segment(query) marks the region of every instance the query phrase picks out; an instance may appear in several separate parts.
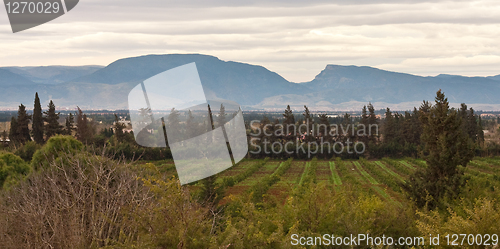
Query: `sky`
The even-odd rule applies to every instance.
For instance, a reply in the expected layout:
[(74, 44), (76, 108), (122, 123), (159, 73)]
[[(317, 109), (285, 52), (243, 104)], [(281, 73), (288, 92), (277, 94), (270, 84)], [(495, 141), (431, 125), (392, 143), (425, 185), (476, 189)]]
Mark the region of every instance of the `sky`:
[(292, 0), (247, 0), (243, 1), (229, 0), (198, 1), (150, 0), (135, 1), (127, 0), (81, 0), (73, 10), (55, 20), (34, 28), (13, 34), (11, 30), (5, 8), (0, 8), (0, 66), (95, 65), (107, 65), (118, 59), (149, 54), (192, 53), (209, 54), (224, 60), (261, 65), (293, 82), (309, 82), (329, 64), (371, 66), (387, 70), (427, 76), (433, 76), (441, 73), (471, 76), (500, 75), (500, 1), (401, 1), (391, 0), (337, 1), (315, 0), (304, 1)]

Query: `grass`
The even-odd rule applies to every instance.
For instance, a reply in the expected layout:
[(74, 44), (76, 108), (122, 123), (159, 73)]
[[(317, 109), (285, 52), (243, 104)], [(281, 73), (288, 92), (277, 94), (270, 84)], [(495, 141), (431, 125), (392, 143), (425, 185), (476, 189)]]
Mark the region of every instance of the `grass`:
[(377, 185), (379, 184), (371, 175), (366, 172), (358, 161), (354, 162), (354, 164), (361, 174), (362, 175), (372, 184)]
[(379, 161), (375, 161), (375, 165), (376, 163), (381, 168), (394, 177), (398, 179), (403, 182), (405, 182), (405, 179), (400, 175), (391, 170), (385, 165), (381, 162)]
[(336, 170), (335, 162), (329, 162), (330, 165), (330, 169), (332, 174), (333, 183), (338, 186), (341, 185), (342, 185), (342, 181)]

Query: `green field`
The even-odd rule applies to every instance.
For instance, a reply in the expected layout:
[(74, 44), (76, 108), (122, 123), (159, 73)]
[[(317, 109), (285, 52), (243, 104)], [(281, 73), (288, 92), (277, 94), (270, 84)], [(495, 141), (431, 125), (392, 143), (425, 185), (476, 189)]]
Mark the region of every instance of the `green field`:
[[(278, 176), (278, 180), (270, 183), (265, 194), (269, 197), (273, 196), (281, 200), (285, 200), (290, 195), (292, 191), (300, 187), (308, 173), (316, 184), (324, 184), (337, 191), (343, 188), (351, 188), (362, 189), (368, 193), (376, 195), (382, 199), (393, 202), (397, 202), (403, 198), (401, 186), (418, 167), (425, 167), (425, 162), (411, 159), (390, 159), (386, 158), (381, 160), (338, 160), (334, 161), (318, 160), (293, 160), (289, 168)], [(465, 175), (471, 179), (469, 181), (485, 182), (488, 188), (500, 189), (500, 159), (482, 158), (476, 158), (465, 167)], [(269, 160), (262, 165), (254, 173), (243, 178), (232, 186), (227, 187), (225, 194), (226, 198), (232, 195), (238, 195), (249, 192), (253, 186), (258, 186), (265, 177), (275, 174), (279, 167), (284, 164), (285, 160)], [(246, 169), (262, 162), (262, 160), (246, 160), (233, 167), (218, 174), (218, 178), (235, 177), (245, 172)]]

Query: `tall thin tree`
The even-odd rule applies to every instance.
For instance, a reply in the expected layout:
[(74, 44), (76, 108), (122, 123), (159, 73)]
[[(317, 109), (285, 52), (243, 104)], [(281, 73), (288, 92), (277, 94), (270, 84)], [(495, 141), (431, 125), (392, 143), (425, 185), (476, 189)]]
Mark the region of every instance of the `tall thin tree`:
[(33, 114), (33, 118), (32, 129), (33, 139), (36, 143), (40, 144), (44, 143), (44, 122), (42, 114), (42, 110), (40, 100), (37, 92), (35, 95), (34, 107)]
[(31, 140), (30, 132), (29, 128), (29, 124), (31, 120), (31, 116), (27, 114), (26, 108), (22, 103), (19, 107), (18, 112), (17, 122), (17, 126), (19, 138), (19, 142), (24, 144), (26, 142)]

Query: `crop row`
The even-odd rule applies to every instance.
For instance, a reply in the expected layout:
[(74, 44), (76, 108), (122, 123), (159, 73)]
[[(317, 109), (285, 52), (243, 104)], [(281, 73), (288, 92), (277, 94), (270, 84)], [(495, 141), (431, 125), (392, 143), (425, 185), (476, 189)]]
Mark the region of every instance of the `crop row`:
[(269, 158), (265, 158), (264, 160), (260, 160), (260, 161), (253, 164), (247, 168), (242, 172), (241, 173), (234, 176), (228, 176), (223, 178), (222, 183), (223, 187), (230, 187), (244, 180), (253, 174), (257, 171), (268, 162)]
[(390, 166), (396, 170), (396, 171), (401, 173), (407, 176), (410, 176), (414, 171), (411, 166), (410, 167), (408, 163), (405, 164), (400, 161), (392, 159), (386, 158), (384, 158), (382, 159), (383, 163), (384, 163)]
[(263, 195), (265, 194), (272, 185), (279, 181), (281, 176), (289, 169), (292, 164), (292, 158), (289, 158), (286, 162), (282, 162), (278, 168), (277, 168), (273, 174), (265, 176), (258, 182), (253, 185), (248, 191), (253, 194), (252, 198), (254, 203), (257, 203), (262, 202)]
[(366, 171), (372, 175), (379, 182), (384, 184), (391, 188), (392, 190), (396, 191), (400, 191), (400, 183), (404, 182), (404, 179), (400, 176), (391, 170), (389, 169), (382, 163), (380, 161), (372, 162), (363, 159), (359, 161), (365, 166)]
[(303, 173), (301, 179), (299, 183), (299, 186), (308, 185), (306, 184), (312, 183), (316, 183), (316, 173), (318, 165), (317, 158), (313, 158), (311, 161), (306, 164), (306, 168)]

